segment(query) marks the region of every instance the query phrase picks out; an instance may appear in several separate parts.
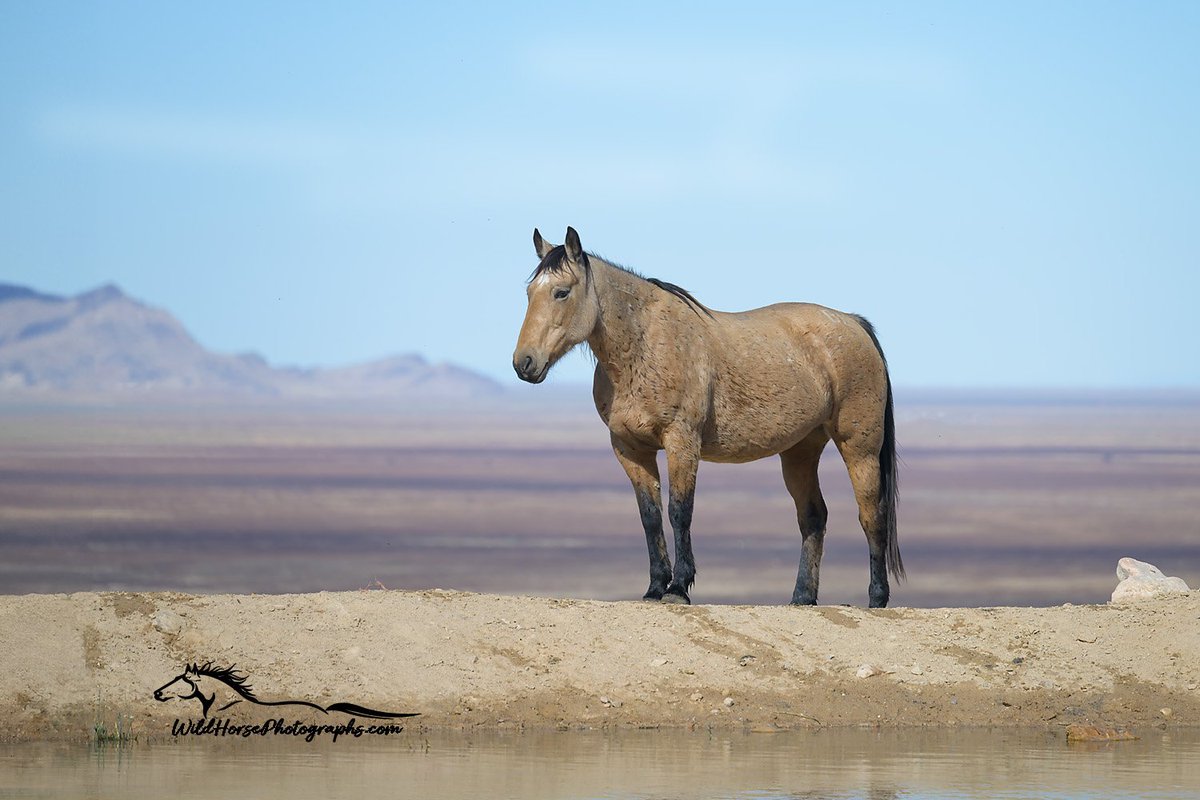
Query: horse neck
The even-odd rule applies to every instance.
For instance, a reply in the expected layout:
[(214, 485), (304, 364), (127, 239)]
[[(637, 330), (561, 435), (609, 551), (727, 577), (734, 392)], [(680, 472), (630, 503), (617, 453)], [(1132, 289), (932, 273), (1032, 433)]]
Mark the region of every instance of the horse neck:
[(655, 287), (645, 280), (592, 256), (591, 263), (600, 310), (596, 326), (587, 341), (594, 355), (614, 382), (618, 382), (625, 372), (646, 357), (644, 346), (649, 321), (644, 310), (649, 307)]

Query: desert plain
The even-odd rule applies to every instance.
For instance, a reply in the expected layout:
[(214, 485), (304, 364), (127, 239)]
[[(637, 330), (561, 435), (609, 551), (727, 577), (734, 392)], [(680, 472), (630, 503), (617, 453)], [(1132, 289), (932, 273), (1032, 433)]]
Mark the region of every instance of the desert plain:
[(573, 393), (563, 390), (554, 403), (399, 409), (369, 407), (9, 408), (0, 413), (0, 705), (8, 738), (74, 738), (122, 724), (140, 736), (166, 735), (182, 708), (153, 700), (152, 691), (191, 661), (238, 664), (261, 694), (353, 701), (420, 712), (409, 727), (719, 726), (763, 730), (835, 725), (1194, 725), (1200, 723), (1200, 592), (1133, 606), (1107, 605), (1118, 558), (1132, 555), (1200, 587), (1200, 404), (1190, 395), (988, 397), (899, 395), (896, 418), (902, 459), (900, 537), (909, 580), (893, 585), (891, 609), (865, 610), (866, 547), (837, 451), (828, 449), (820, 473), (830, 513), (819, 608), (788, 608), (799, 545), (793, 512), (775, 461), (701, 467), (692, 535), (699, 571), (691, 609), (642, 602), (647, 560), (631, 492), (607, 445), (603, 427)]

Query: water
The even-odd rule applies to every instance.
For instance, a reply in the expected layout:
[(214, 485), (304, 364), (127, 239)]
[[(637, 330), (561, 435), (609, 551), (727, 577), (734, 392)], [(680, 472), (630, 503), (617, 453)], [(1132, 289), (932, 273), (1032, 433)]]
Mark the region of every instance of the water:
[(660, 731), (490, 735), (404, 734), (391, 739), (326, 741), (196, 740), (114, 746), (27, 744), (0, 747), (0, 798), (285, 798), (386, 797), (409, 798), (742, 798), (827, 798), (876, 800), (908, 798), (1200, 798), (1200, 731), (1159, 733), (1131, 742), (1068, 746), (1060, 733), (1020, 731), (920, 731), (880, 732), (826, 731), (770, 734), (719, 734)]

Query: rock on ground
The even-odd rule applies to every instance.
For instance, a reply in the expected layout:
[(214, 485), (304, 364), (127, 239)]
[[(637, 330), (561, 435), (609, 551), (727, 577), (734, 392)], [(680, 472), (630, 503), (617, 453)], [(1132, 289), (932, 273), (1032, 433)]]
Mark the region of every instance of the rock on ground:
[(1117, 603), (1135, 601), (1175, 594), (1186, 593), (1191, 590), (1182, 578), (1165, 576), (1157, 566), (1128, 557), (1124, 557), (1119, 560), (1116, 574), (1119, 582), (1111, 597), (1111, 602)]

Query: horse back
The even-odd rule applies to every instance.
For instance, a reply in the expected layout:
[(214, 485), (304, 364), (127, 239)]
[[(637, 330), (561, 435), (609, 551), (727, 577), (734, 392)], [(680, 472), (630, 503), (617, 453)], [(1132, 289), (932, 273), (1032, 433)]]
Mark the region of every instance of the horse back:
[(764, 457), (790, 448), (820, 426), (829, 427), (841, 405), (859, 402), (866, 407), (885, 402), (887, 389), (886, 365), (859, 317), (818, 305), (801, 303), (783, 303), (744, 312), (713, 314), (710, 357), (711, 409), (705, 428), (707, 459), (741, 461)]
[(882, 378), (884, 364), (880, 353), (860, 317), (816, 304), (802, 303), (780, 303), (744, 312), (714, 314), (714, 325), (719, 333), (713, 337), (715, 349), (727, 372), (757, 373), (764, 381), (785, 377), (825, 384), (834, 389), (864, 372)]

